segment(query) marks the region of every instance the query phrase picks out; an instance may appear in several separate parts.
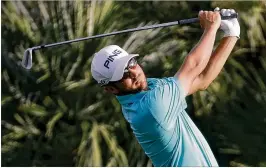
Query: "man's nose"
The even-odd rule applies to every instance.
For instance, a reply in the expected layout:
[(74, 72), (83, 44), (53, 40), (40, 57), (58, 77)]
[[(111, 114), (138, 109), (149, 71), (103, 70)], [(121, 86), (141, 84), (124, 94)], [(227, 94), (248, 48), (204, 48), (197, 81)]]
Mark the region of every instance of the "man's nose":
[(138, 74), (138, 70), (137, 72), (136, 68), (129, 68), (130, 78), (134, 79), (137, 78)]

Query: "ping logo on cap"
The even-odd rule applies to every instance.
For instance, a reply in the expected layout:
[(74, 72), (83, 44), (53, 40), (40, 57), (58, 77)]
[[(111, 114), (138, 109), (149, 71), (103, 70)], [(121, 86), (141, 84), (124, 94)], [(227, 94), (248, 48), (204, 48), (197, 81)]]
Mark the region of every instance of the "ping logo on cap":
[(109, 68), (109, 63), (114, 61), (114, 58), (113, 57), (117, 56), (123, 52), (117, 49), (116, 49), (111, 53), (114, 55), (109, 55), (107, 59), (104, 64), (104, 68), (105, 66), (108, 70)]

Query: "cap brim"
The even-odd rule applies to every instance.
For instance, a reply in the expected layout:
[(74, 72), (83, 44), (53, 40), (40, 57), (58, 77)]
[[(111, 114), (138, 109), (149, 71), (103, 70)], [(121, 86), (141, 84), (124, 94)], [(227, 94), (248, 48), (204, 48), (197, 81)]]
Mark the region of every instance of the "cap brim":
[(116, 67), (112, 77), (109, 81), (117, 81), (121, 79), (122, 79), (122, 78), (124, 74), (124, 69), (125, 69), (127, 65), (129, 60), (134, 57), (139, 56), (139, 54), (129, 54), (129, 55), (120, 59), (119, 62), (120, 62), (117, 67)]

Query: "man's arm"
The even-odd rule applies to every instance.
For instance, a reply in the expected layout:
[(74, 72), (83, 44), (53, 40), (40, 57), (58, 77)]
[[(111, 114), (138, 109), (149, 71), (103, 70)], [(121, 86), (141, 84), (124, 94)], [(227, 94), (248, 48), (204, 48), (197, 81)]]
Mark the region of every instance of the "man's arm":
[[(236, 42), (240, 35), (240, 27), (237, 18), (233, 19), (227, 20), (223, 20), (222, 19), (220, 28), (222, 29), (224, 33), (223, 37), (224, 37), (219, 45), (215, 51), (212, 55), (208, 64), (204, 70), (199, 76), (195, 78), (189, 91), (188, 94), (192, 94), (197, 91), (200, 90), (205, 90), (218, 75), (223, 67), (231, 52)], [(235, 13), (235, 9), (222, 9), (220, 13), (224, 16), (230, 16), (230, 15)]]
[(186, 96), (191, 89), (191, 87), (193, 82), (198, 75), (204, 70), (208, 63), (211, 56), (215, 40), (216, 34), (221, 22), (221, 18), (219, 12), (213, 12), (209, 11), (202, 12), (202, 10), (199, 14), (200, 22), (201, 26), (204, 28), (204, 32), (199, 42), (188, 55), (185, 60), (183, 64), (176, 74), (175, 75), (179, 80), (181, 85), (183, 88), (184, 93)]
[(198, 75), (193, 82), (188, 94), (189, 95), (199, 90), (205, 90), (218, 75), (223, 67), (238, 39), (237, 37), (226, 37), (222, 39), (220, 44), (218, 46), (212, 55), (206, 67), (203, 71), (203, 72)]

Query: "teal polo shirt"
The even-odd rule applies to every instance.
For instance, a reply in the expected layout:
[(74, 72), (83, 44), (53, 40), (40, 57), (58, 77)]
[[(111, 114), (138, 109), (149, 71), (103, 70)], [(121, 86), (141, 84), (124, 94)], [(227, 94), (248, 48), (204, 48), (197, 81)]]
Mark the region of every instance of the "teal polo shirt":
[(123, 115), (130, 125), (133, 132), (139, 143), (147, 155), (151, 160), (154, 166), (162, 166), (166, 167), (179, 166), (195, 166), (199, 167), (204, 166), (218, 166), (217, 162), (207, 142), (199, 130), (187, 114), (185, 110), (187, 106), (184, 93), (180, 84), (176, 77), (171, 77), (162, 79), (150, 78), (147, 79), (149, 90), (140, 92), (136, 94), (131, 94), (123, 96), (116, 96), (122, 107)]

